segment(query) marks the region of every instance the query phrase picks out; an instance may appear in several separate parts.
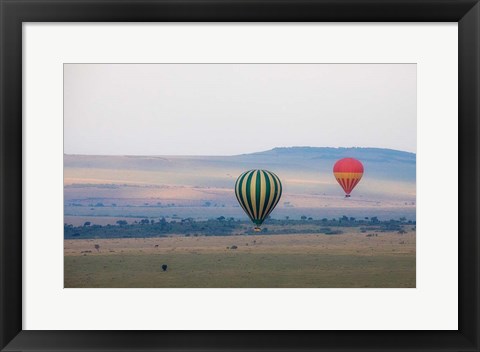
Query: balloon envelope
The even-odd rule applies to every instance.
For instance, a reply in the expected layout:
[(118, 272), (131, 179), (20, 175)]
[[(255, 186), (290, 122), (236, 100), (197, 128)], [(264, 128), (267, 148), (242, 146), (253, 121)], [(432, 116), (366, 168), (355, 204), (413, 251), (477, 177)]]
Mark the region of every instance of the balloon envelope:
[(255, 169), (244, 172), (238, 178), (235, 185), (235, 193), (239, 203), (245, 212), (257, 227), (261, 225), (266, 217), (270, 214), (278, 203), (282, 193), (282, 186), (279, 177), (272, 172), (265, 170), (259, 170)]
[(361, 162), (356, 159), (352, 158), (345, 158), (337, 161), (333, 168), (333, 172), (335, 177), (337, 181), (346, 193), (346, 197), (349, 197), (352, 191), (362, 178), (364, 172), (364, 168)]

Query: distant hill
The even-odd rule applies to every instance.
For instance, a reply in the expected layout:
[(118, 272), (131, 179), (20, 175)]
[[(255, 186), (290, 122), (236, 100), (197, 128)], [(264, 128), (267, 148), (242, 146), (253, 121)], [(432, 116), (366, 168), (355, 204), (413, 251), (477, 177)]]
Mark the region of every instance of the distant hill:
[[(356, 209), (353, 216), (360, 216), (365, 209), (369, 215), (380, 215), (381, 209), (398, 209), (414, 219), (416, 196), (416, 154), (395, 150), (376, 148), (349, 148), (292, 147), (274, 149), (255, 153), (229, 156), (110, 156), (64, 155), (64, 176), (66, 213), (72, 215), (106, 214), (125, 215), (144, 215), (144, 209), (122, 207), (167, 204), (172, 214), (191, 216), (192, 212), (188, 207), (202, 207), (200, 213), (211, 211), (215, 216), (218, 211), (204, 206), (209, 203), (222, 208), (222, 215), (238, 216), (241, 212), (233, 191), (236, 179), (244, 171), (255, 168), (267, 169), (277, 174), (281, 180), (284, 192), (275, 215), (293, 214), (300, 209), (323, 209), (322, 213), (336, 208), (341, 215), (345, 208)], [(364, 176), (353, 192), (349, 202), (345, 201), (344, 194), (333, 176), (333, 165), (339, 158), (354, 157), (363, 163), (365, 170)], [(98, 204), (112, 204), (112, 208), (106, 208), (87, 206)]]
[(287, 148), (275, 148), (271, 150), (250, 154), (246, 154), (233, 157), (234, 159), (243, 163), (251, 163), (256, 166), (263, 164), (278, 165), (282, 168), (292, 171), (296, 169), (300, 171), (309, 170), (313, 172), (317, 172), (331, 174), (335, 162), (339, 159), (347, 157), (351, 157), (359, 159), (363, 164), (365, 168), (365, 176), (381, 179), (393, 180), (409, 182), (415, 182), (416, 176), (416, 154), (396, 150), (376, 148), (340, 148), (318, 147), (291, 147)]
[(366, 173), (392, 179), (402, 179), (406, 181), (414, 181), (416, 172), (416, 154), (396, 150), (376, 148), (340, 148), (318, 147), (289, 147), (287, 148), (275, 148), (267, 151), (231, 156), (102, 156), (80, 155), (65, 155), (63, 165), (67, 168), (76, 167), (85, 168), (83, 167), (108, 169), (109, 168), (147, 170), (169, 168), (191, 164), (196, 166), (200, 164), (207, 168), (212, 167), (218, 168), (223, 166), (230, 167), (240, 165), (252, 165), (249, 167), (278, 167), (288, 169), (293, 169), (301, 167), (322, 172), (330, 172), (336, 160), (347, 157), (353, 157), (358, 159), (364, 164)]
[(388, 162), (405, 162), (415, 164), (416, 158), (416, 154), (397, 150), (377, 148), (342, 148), (320, 147), (281, 147), (266, 151), (242, 155), (262, 156), (295, 157), (305, 157), (315, 159), (338, 159), (348, 157), (352, 157), (360, 159), (363, 161)]
[(271, 150), (254, 153), (231, 156), (104, 156), (64, 155), (64, 166), (67, 171), (75, 169), (97, 170), (117, 170), (111, 179), (121, 175), (121, 170), (133, 170), (137, 173), (143, 171), (153, 173), (137, 180), (142, 183), (161, 184), (182, 184), (196, 186), (223, 187), (231, 187), (231, 182), (243, 171), (254, 168), (264, 168), (277, 173), (282, 180), (288, 183), (288, 179), (327, 182), (336, 187), (336, 182), (333, 177), (332, 172), (333, 166), (336, 160), (346, 157), (353, 157), (358, 159), (363, 163), (365, 170), (364, 178), (359, 186), (364, 185), (370, 181), (399, 182), (415, 186), (416, 174), (416, 154), (395, 150), (376, 148), (339, 148), (317, 147), (292, 147), (288, 148), (275, 148)]

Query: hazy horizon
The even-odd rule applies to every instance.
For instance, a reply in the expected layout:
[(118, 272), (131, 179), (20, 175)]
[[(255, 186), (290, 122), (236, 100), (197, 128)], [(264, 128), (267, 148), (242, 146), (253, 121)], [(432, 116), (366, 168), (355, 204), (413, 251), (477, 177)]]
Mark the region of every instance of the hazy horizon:
[[(303, 214), (315, 219), (336, 217), (346, 215), (360, 218), (375, 216), (383, 220), (405, 217), (409, 220), (416, 220), (416, 155), (412, 153), (381, 149), (299, 148), (295, 149), (275, 150), (236, 156), (104, 156), (64, 155), (64, 179), (65, 223), (80, 225), (87, 221), (94, 223), (115, 225), (119, 218), (132, 222), (138, 216), (173, 219), (178, 217), (202, 220), (223, 216), (243, 220), (248, 219), (239, 205), (234, 193), (234, 187), (237, 177), (243, 172), (250, 169), (266, 169), (274, 173), (280, 178), (283, 188), (282, 198), (272, 214), (272, 219), (299, 219)], [(348, 200), (331, 171), (336, 160), (349, 156), (362, 160), (365, 170), (364, 176)]]
[(349, 149), (376, 149), (396, 151), (406, 153), (408, 153), (416, 155), (416, 152), (412, 152), (403, 150), (387, 148), (377, 147), (337, 147), (321, 146), (317, 147), (307, 146), (289, 146), (285, 147), (274, 147), (270, 149), (266, 150), (261, 150), (248, 153), (244, 153), (228, 155), (207, 155), (187, 154), (183, 155), (173, 154), (89, 154), (67, 153), (64, 152), (64, 155), (71, 156), (117, 156), (140, 157), (153, 157), (160, 156), (183, 157), (217, 157), (215, 156), (222, 157), (239, 156), (258, 153), (262, 153), (274, 150), (283, 148), (287, 149), (300, 148), (314, 148)]

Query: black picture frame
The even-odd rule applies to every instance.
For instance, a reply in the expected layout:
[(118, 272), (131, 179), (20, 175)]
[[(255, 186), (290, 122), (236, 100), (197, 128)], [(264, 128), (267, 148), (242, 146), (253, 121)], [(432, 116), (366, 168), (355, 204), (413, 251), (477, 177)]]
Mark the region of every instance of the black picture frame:
[[(296, 351), (316, 350), (321, 351), (380, 350), (479, 351), (479, 257), (479, 209), (480, 157), (479, 153), (480, 21), (480, 6), (478, 0), (238, 0), (64, 0), (0, 0), (1, 41), (0, 56), (1, 77), (0, 96), (0, 338), (0, 350), (5, 351), (157, 351), (208, 351), (212, 350), (259, 351), (275, 350)], [(22, 330), (22, 22), (141, 22), (145, 21), (227, 22), (458, 22), (459, 96), (459, 274), (459, 331), (38, 331)]]

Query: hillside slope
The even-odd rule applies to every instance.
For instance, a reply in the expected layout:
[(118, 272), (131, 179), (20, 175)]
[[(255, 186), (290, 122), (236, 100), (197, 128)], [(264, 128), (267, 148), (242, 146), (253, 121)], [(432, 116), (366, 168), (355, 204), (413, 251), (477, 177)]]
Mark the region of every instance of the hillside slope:
[[(223, 214), (241, 215), (233, 190), (236, 179), (243, 171), (254, 168), (264, 168), (276, 173), (282, 181), (284, 191), (276, 214), (294, 213), (293, 208), (325, 209), (336, 208), (353, 208), (359, 210), (369, 208), (408, 208), (410, 214), (415, 212), (416, 190), (416, 154), (387, 149), (369, 148), (328, 148), (293, 147), (274, 149), (257, 153), (231, 156), (104, 156), (64, 155), (65, 214), (74, 215), (123, 216), (127, 215), (138, 216), (150, 213), (144, 209), (131, 208), (141, 206), (168, 206), (172, 214), (216, 214), (214, 210), (205, 208), (211, 206), (223, 207)], [(365, 168), (364, 176), (348, 201), (343, 198), (344, 193), (333, 176), (332, 169), (335, 161), (344, 157), (354, 157), (360, 160)], [(92, 212), (90, 207), (80, 207), (98, 204), (115, 204), (115, 208), (97, 208)], [(191, 211), (185, 208), (202, 208)]]

